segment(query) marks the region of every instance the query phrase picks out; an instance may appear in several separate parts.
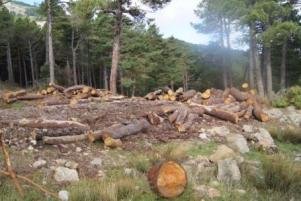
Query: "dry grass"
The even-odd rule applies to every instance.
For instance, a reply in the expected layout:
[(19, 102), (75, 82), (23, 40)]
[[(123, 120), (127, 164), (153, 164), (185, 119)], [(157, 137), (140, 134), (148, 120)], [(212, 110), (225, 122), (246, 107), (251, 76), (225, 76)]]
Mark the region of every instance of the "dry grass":
[(301, 143), (301, 128), (296, 127), (292, 126), (280, 127), (274, 124), (271, 124), (267, 126), (267, 128), (273, 138), (281, 142), (288, 142), (292, 143), (297, 144)]

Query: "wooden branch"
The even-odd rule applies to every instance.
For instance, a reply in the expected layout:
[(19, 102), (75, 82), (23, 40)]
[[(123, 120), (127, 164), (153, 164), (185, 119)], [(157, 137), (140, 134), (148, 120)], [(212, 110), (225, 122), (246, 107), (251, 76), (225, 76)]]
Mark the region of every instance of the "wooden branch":
[[(47, 195), (50, 195), (57, 199), (59, 199), (59, 198), (55, 193), (51, 192), (44, 188), (40, 185), (36, 183), (30, 179), (24, 176), (18, 175), (16, 175), (17, 178), (22, 180), (33, 186), (39, 190)], [(0, 169), (0, 173), (6, 176), (10, 176), (9, 172), (8, 172), (1, 170)]]
[(23, 127), (36, 128), (41, 128), (39, 129), (46, 128), (54, 128), (52, 129), (58, 128), (62, 128), (71, 127), (83, 130), (84, 131), (86, 131), (90, 129), (89, 126), (78, 122), (72, 121), (51, 120), (39, 119), (21, 119), (18, 123), (19, 125)]
[(84, 134), (80, 135), (66, 136), (54, 137), (50, 137), (44, 136), (42, 140), (44, 144), (52, 145), (63, 144), (67, 144), (74, 143), (87, 140), (88, 138), (88, 134)]
[(4, 142), (3, 133), (2, 129), (1, 131), (0, 129), (0, 146), (2, 149), (3, 154), (7, 171), (8, 175), (12, 180), (17, 190), (21, 197), (24, 197), (24, 192), (19, 182), (16, 177), (16, 175), (12, 167), (12, 166), (8, 151), (6, 150), (6, 146)]

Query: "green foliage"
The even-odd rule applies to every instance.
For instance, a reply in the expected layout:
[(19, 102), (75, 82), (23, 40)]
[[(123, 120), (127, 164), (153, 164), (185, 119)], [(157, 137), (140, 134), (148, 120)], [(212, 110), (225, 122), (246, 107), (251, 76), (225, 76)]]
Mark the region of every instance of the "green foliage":
[(275, 107), (287, 107), (288, 105), (292, 105), (296, 107), (297, 109), (301, 109), (301, 87), (299, 86), (293, 86), (287, 90), (285, 94), (281, 95), (276, 99), (273, 102), (272, 100), (272, 105)]

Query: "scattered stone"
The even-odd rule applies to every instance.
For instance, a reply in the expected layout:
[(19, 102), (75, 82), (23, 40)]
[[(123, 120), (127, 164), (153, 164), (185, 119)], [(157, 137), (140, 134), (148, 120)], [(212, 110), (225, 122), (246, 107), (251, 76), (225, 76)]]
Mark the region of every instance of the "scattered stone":
[(97, 176), (99, 179), (103, 179), (105, 177), (105, 173), (101, 170), (99, 170), (97, 174)]
[(205, 141), (209, 141), (210, 140), (207, 135), (206, 133), (200, 133), (199, 136), (200, 139)]
[(291, 122), (297, 126), (300, 126), (301, 122), (301, 112), (297, 110), (293, 110), (295, 111), (290, 111), (287, 115), (287, 116), (291, 121)]
[(250, 133), (254, 132), (255, 128), (251, 125), (243, 125), (243, 131), (249, 133)]
[(234, 135), (230, 135), (226, 137), (227, 141), (227, 145), (234, 150), (243, 154), (249, 152), (249, 148), (246, 140), (242, 135), (238, 134), (232, 134)]
[(254, 140), (256, 144), (257, 147), (266, 151), (269, 153), (273, 153), (277, 151), (277, 147), (273, 139), (270, 134), (267, 130), (263, 128), (259, 128), (259, 132), (256, 133), (251, 135), (252, 140)]
[(62, 159), (59, 159), (55, 160), (55, 161), (58, 166), (65, 166), (65, 165), (67, 161), (68, 160)]
[(100, 158), (95, 158), (89, 163), (92, 165), (97, 167), (101, 167), (102, 165), (102, 159)]
[(54, 179), (58, 182), (60, 183), (65, 182), (72, 182), (79, 181), (79, 177), (77, 171), (73, 169), (71, 169), (64, 167), (59, 167), (55, 169)]
[(77, 153), (82, 152), (82, 149), (80, 147), (76, 147), (76, 152), (79, 152)]
[(216, 163), (217, 161), (222, 160), (229, 158), (234, 158), (236, 155), (234, 151), (230, 148), (225, 145), (219, 145), (217, 149), (214, 154), (213, 154), (208, 158), (212, 161)]
[(68, 161), (65, 163), (65, 167), (72, 169), (77, 169), (79, 165), (79, 164), (73, 161)]
[(34, 167), (32, 168), (38, 169), (46, 166), (47, 162), (44, 160), (40, 159), (40, 160), (34, 162), (32, 166)]
[(227, 127), (223, 126), (219, 126), (221, 127), (214, 127), (207, 131), (209, 132), (209, 133), (215, 136), (224, 137), (228, 135), (229, 133), (230, 135), (230, 131)]
[(32, 145), (28, 146), (27, 150), (28, 149), (30, 151), (34, 150), (33, 146)]
[(297, 153), (294, 160), (297, 162), (301, 162), (301, 153), (298, 154)]
[(37, 145), (37, 141), (36, 140), (32, 140), (29, 142), (33, 145)]
[(68, 201), (69, 199), (69, 192), (65, 190), (61, 190), (60, 192), (59, 190), (58, 196), (61, 201)]
[(217, 179), (222, 182), (229, 183), (235, 182), (239, 182), (241, 178), (241, 174), (238, 166), (236, 161), (232, 159), (225, 159), (227, 160), (222, 160), (218, 161), (218, 172)]
[(85, 156), (88, 156), (90, 154), (86, 152), (82, 154)]
[(246, 194), (246, 190), (242, 189), (235, 189), (235, 193), (236, 192), (241, 195), (242, 195)]
[(204, 185), (201, 185), (194, 188), (194, 189), (200, 198), (202, 198), (207, 197), (211, 199), (214, 198), (220, 197), (221, 195), (220, 191), (214, 188)]

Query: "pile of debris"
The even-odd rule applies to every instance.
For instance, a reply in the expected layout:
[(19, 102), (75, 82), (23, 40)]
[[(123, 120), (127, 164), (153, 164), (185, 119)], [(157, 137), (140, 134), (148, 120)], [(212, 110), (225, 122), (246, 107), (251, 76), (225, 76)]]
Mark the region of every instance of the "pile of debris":
[(162, 113), (168, 114), (169, 123), (174, 123), (180, 132), (184, 132), (190, 127), (192, 123), (198, 116), (202, 116), (204, 114), (235, 123), (242, 119), (246, 119), (247, 120), (253, 117), (262, 122), (266, 122), (269, 120), (269, 116), (262, 110), (262, 104), (260, 100), (256, 95), (253, 90), (244, 89), (244, 91), (240, 91), (239, 89), (233, 87), (225, 90), (213, 89), (207, 89), (205, 92), (201, 93), (194, 90), (190, 90), (185, 92), (181, 88), (174, 92), (170, 89), (161, 89), (150, 93), (145, 96), (145, 99), (150, 100), (165, 100), (186, 102), (187, 104), (172, 108), (164, 108)]
[(77, 85), (66, 88), (55, 84), (50, 83), (48, 87), (36, 93), (30, 93), (25, 90), (21, 90), (13, 92), (9, 92), (3, 93), (2, 98), (5, 103), (9, 104), (17, 101), (30, 100), (42, 100), (41, 105), (58, 105), (69, 104), (73, 105), (73, 104), (90, 102), (97, 101), (104, 101), (124, 99), (124, 96), (113, 96), (109, 91), (100, 89), (96, 89), (92, 87), (84, 85)]

